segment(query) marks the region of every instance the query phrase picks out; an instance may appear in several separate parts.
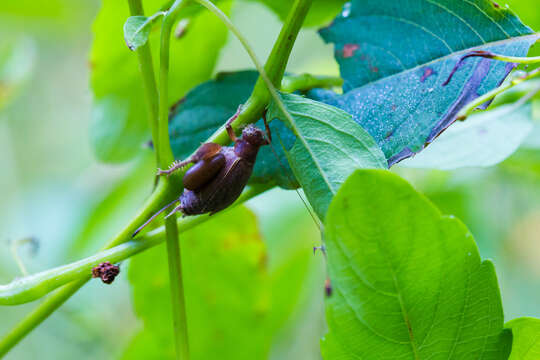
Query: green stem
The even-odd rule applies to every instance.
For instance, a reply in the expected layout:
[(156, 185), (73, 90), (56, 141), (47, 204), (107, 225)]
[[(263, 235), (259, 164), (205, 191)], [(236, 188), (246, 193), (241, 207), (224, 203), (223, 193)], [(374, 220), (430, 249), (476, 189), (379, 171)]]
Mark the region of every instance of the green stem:
[(343, 85), (343, 79), (339, 77), (329, 76), (321, 76), (309, 74), (299, 74), (301, 75), (284, 76), (281, 82), (281, 91), (287, 93), (292, 93), (296, 91), (306, 91), (315, 88), (325, 88), (338, 87)]
[[(80, 288), (85, 284), (89, 277), (87, 277), (68, 284), (49, 297), (32, 312), (0, 341), (0, 357), (4, 355), (26, 335), (43, 321)], [(275, 71), (279, 74), (283, 74), (292, 46), (312, 0), (296, 0), (292, 12), (287, 21), (295, 21), (295, 26), (285, 24), (267, 62), (267, 66), (271, 78), (281, 78), (269, 70)], [(160, 182), (156, 190), (140, 212), (117, 237), (113, 238), (107, 245), (114, 246), (128, 240), (133, 232), (149, 217), (168, 201), (172, 201), (175, 192), (167, 182)], [(236, 122), (237, 125), (252, 123), (256, 122), (261, 116), (264, 109), (268, 103), (268, 96), (259, 96), (266, 92), (259, 89), (262, 87), (258, 86), (244, 105), (243, 110)], [(214, 142), (225, 145), (230, 141), (223, 127), (212, 135), (206, 142)], [(145, 69), (150, 69), (151, 61), (146, 61)], [(147, 91), (147, 96), (157, 99), (151, 95), (157, 92)], [(159, 107), (155, 106), (157, 115)], [(150, 103), (155, 103), (150, 98)], [(162, 164), (162, 160), (157, 163)], [(157, 119), (157, 116), (151, 119)], [(156, 140), (157, 136), (152, 138)]]
[[(189, 342), (187, 328), (184, 288), (183, 284), (181, 255), (176, 217), (173, 215), (165, 219), (165, 226), (169, 271), (169, 279), (172, 307), (174, 335), (177, 359), (189, 360)], [(177, 16), (184, 7), (188, 4), (188, 0), (176, 0), (164, 17), (161, 31), (160, 48), (160, 72), (159, 97), (158, 143), (155, 144), (156, 151), (160, 153), (160, 167), (165, 168), (173, 162), (174, 158), (170, 143), (168, 127), (168, 115), (169, 111), (168, 96), (168, 82), (170, 57), (169, 52), (172, 27)], [(175, 177), (164, 181), (174, 181)]]
[[(0, 285), (0, 305), (18, 305), (34, 301), (63, 285), (76, 280), (87, 277), (93, 267), (105, 261), (117, 263), (150, 248), (160, 244), (165, 240), (165, 228), (162, 226), (136, 238), (78, 261), (15, 280), (7, 285)], [(270, 189), (271, 185), (249, 186), (231, 207), (223, 211), (223, 213)], [(179, 232), (182, 233), (210, 219), (208, 215), (203, 215), (180, 218), (177, 222)]]
[[(276, 89), (280, 84), (293, 46), (299, 31), (308, 12), (313, 0), (295, 0), (295, 1), (287, 18), (264, 68), (252, 49), (247, 40), (226, 15), (209, 0), (194, 0), (215, 14), (230, 30), (238, 39), (250, 57), (260, 75), (260, 76), (250, 97), (236, 120), (232, 124), (233, 128), (236, 128), (247, 123), (245, 119), (252, 119), (256, 113), (257, 120), (270, 100), (269, 95), (276, 103), (280, 110), (291, 124), (294, 130), (298, 133), (296, 123), (285, 107)], [(215, 142), (222, 141), (227, 133), (222, 129), (210, 138)]]
[(176, 221), (176, 216), (173, 215), (165, 219), (165, 226), (169, 271), (169, 278), (172, 306), (173, 314), (173, 320), (174, 336), (178, 359), (189, 359), (189, 343), (185, 305), (185, 299), (184, 292), (180, 246), (177, 226)]
[[(88, 275), (65, 286), (49, 297), (30, 313), (7, 334), (4, 338), (0, 340), (0, 358), (4, 355), (23, 338), (49, 316), (78, 290), (91, 278)], [(118, 245), (130, 239), (133, 232), (165, 203), (170, 200), (167, 196), (168, 188), (164, 185), (160, 184), (152, 194), (143, 207), (139, 212), (122, 231), (108, 242), (104, 248), (108, 249)]]
[(88, 274), (87, 276), (69, 284), (59, 290), (51, 296), (46, 299), (35, 309), (14, 327), (5, 337), (0, 340), (0, 358), (2, 358), (31, 331), (38, 325), (46, 319), (57, 309), (74, 294), (91, 278)]
[(496, 88), (477, 98), (473, 101), (467, 104), (458, 114), (456, 118), (458, 120), (464, 120), (471, 114), (480, 106), (496, 97), (496, 96), (513, 87), (526, 81), (534, 78), (540, 75), (540, 68), (538, 68), (522, 76), (517, 77), (506, 83)]
[[(251, 58), (257, 69), (260, 75), (250, 99), (255, 98), (266, 105), (268, 97), (268, 92), (282, 113), (288, 120), (297, 135), (300, 133), (294, 119), (287, 110), (278, 93), (274, 83), (280, 84), (292, 47), (306, 15), (311, 5), (312, 0), (296, 0), (286, 21), (284, 27), (272, 52), (266, 65), (267, 68), (271, 70), (273, 75), (272, 80), (268, 75), (245, 38), (227, 16), (209, 0), (195, 0), (208, 9), (221, 19), (224, 24), (235, 34)], [(303, 136), (297, 136), (306, 149), (310, 149), (306, 141)], [(242, 112), (233, 124), (241, 124)], [(272, 54), (278, 54), (273, 57)], [(279, 58), (280, 61), (274, 60)]]
[[(297, 37), (307, 14), (312, 4), (312, 0), (295, 0), (284, 23), (284, 25), (281, 31), (265, 66), (266, 73), (268, 73), (270, 82), (276, 87), (278, 87), (285, 72), (288, 61)], [(268, 99), (268, 92), (271, 89), (266, 89), (268, 85), (268, 81), (262, 76), (258, 79), (253, 92), (252, 97), (259, 97)]]
[(490, 58), (507, 62), (523, 64), (533, 64), (540, 63), (540, 56), (536, 57), (519, 57), (509, 56), (497, 54), (491, 54)]
[(159, 166), (165, 168), (173, 162), (174, 158), (170, 145), (168, 129), (168, 114), (169, 110), (168, 97), (168, 87), (169, 65), (170, 60), (169, 56), (170, 40), (172, 28), (177, 15), (188, 4), (189, 0), (176, 0), (164, 17), (162, 25), (160, 41), (160, 65), (159, 74), (160, 78), (159, 87), (159, 103), (158, 132), (157, 143), (154, 144), (157, 152), (161, 153)]
[[(151, 50), (149, 40), (142, 46), (136, 50), (143, 82), (143, 87), (145, 92), (149, 115), (148, 120), (151, 131), (152, 139), (155, 140), (158, 138), (158, 97), (157, 88), (153, 65)], [(144, 12), (141, 0), (128, 0), (131, 16), (143, 16)], [(160, 154), (156, 150), (156, 163), (160, 165)]]

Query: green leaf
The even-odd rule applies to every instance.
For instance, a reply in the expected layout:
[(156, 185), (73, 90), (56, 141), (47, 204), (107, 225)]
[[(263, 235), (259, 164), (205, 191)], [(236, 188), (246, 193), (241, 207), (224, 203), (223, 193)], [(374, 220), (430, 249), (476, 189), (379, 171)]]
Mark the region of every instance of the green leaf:
[[(254, 215), (243, 206), (222, 214), (188, 232), (181, 234), (183, 269), (191, 355), (193, 359), (212, 359), (218, 354), (220, 359), (267, 359), (272, 341), (269, 318), (271, 307), (270, 279), (268, 273), (265, 246), (260, 236)], [(133, 287), (136, 314), (143, 319), (144, 329), (137, 334), (124, 355), (124, 359), (174, 359), (174, 352), (170, 297), (167, 272), (167, 261), (164, 247), (159, 247), (134, 258), (130, 264), (129, 277)]]
[[(169, 129), (172, 149), (176, 159), (185, 159), (194, 151), (231, 116), (235, 113), (239, 105), (245, 102), (249, 97), (258, 76), (257, 71), (242, 71), (238, 72), (218, 74), (215, 80), (209, 81), (194, 88), (171, 109)], [(299, 187), (289, 166), (280, 141), (282, 141), (285, 148), (289, 149), (294, 144), (295, 135), (279, 122), (274, 122), (269, 124), (273, 135), (272, 147), (266, 146), (260, 149), (250, 182), (255, 183), (261, 183), (274, 182), (282, 188), (291, 189)], [(256, 124), (259, 128), (264, 129), (264, 124), (261, 118)]]
[(127, 45), (129, 49), (133, 51), (142, 46), (148, 41), (148, 38), (153, 25), (158, 18), (164, 14), (163, 12), (159, 12), (150, 17), (142, 16), (132, 16), (127, 19), (124, 25), (124, 38)]
[(512, 320), (506, 324), (507, 328), (511, 329), (513, 336), (512, 351), (508, 360), (536, 360), (540, 358), (540, 319), (525, 317)]
[[(303, 26), (310, 27), (322, 25), (327, 23), (338, 14), (342, 6), (349, 0), (314, 0), (303, 24)], [(293, 1), (289, 0), (247, 0), (250, 1), (256, 1), (264, 4), (277, 14), (283, 22), (285, 20), (291, 9)]]
[[(289, 161), (298, 180), (304, 190), (309, 201), (320, 218), (324, 219), (329, 204), (341, 185), (354, 170), (364, 168), (386, 168), (386, 163), (384, 155), (371, 136), (345, 112), (337, 108), (293, 94), (281, 95), (285, 106), (294, 119), (298, 138), (294, 145), (288, 152)], [(280, 120), (287, 121), (274, 102), (270, 104), (268, 115), (269, 119), (279, 118)], [(293, 128), (292, 124), (288, 125)]]
[(469, 58), (460, 67), (448, 85), (443, 86), (456, 62), (465, 54), (473, 50), (485, 50), (513, 56), (525, 56), (529, 48), (538, 37), (509, 10), (486, 0), (452, 1), (414, 0), (410, 1), (351, 0), (330, 26), (319, 31), (325, 41), (334, 43), (335, 53), (344, 82), (344, 94), (340, 96), (328, 91), (312, 91), (311, 96), (345, 110), (374, 137), (391, 165), (420, 151), (443, 131), (454, 122), (456, 115), (465, 104), (499, 85), (512, 69), (512, 64), (487, 59)]
[[(137, 56), (125, 46), (122, 30), (123, 25), (129, 14), (127, 1), (104, 0), (93, 27), (94, 37), (91, 53), (91, 84), (94, 96), (94, 102), (92, 114), (91, 141), (98, 160), (106, 162), (123, 162), (135, 157), (149, 137), (147, 104), (144, 94)], [(185, 94), (189, 89), (210, 77), (221, 49), (225, 43), (227, 31), (218, 19), (208, 12), (196, 14), (190, 11), (195, 17), (190, 23), (190, 31), (180, 39), (172, 38), (170, 51), (171, 65), (169, 76), (170, 90), (169, 104)], [(159, 32), (151, 32), (150, 39), (152, 46), (154, 63), (158, 64), (159, 40)], [(157, 0), (145, 1), (145, 8), (148, 13), (156, 13), (163, 2)], [(223, 2), (222, 9), (228, 11), (230, 7), (230, 2)], [(204, 56), (194, 56), (188, 54), (204, 54)]]
[(438, 139), (426, 149), (413, 157), (405, 160), (400, 164), (407, 167), (449, 170), (460, 168), (480, 166), (485, 167), (494, 165), (504, 160), (515, 152), (527, 137), (533, 128), (532, 109), (532, 104), (528, 103), (521, 106), (509, 105), (504, 105), (490, 111), (480, 113), (469, 117), (466, 121), (457, 123), (440, 135)]
[(507, 331), (503, 331), (503, 313), (495, 271), (491, 262), (481, 260), (473, 238), (466, 227), (456, 218), (443, 216), (425, 197), (418, 193), (404, 180), (388, 171), (374, 170), (358, 170), (348, 179), (337, 194), (328, 211), (325, 234), (328, 260), (328, 267), (333, 293), (327, 301), (327, 319), (329, 331), (321, 344), (325, 359), (506, 359), (509, 353), (511, 337)]

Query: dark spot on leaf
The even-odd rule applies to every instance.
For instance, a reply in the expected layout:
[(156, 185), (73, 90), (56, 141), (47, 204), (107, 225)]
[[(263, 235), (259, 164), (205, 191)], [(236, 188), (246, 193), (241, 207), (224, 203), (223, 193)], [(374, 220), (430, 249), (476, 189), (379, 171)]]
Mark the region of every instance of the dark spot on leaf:
[(345, 44), (343, 47), (342, 52), (343, 58), (349, 58), (353, 56), (354, 56), (355, 51), (359, 49), (359, 45), (357, 44)]
[(500, 5), (498, 3), (494, 2), (493, 1), (493, 6), (496, 8), (500, 8)]
[(373, 72), (377, 73), (379, 71), (378, 67), (371, 67), (370, 65), (370, 70)]
[(424, 71), (420, 79), (421, 82), (425, 82), (426, 79), (432, 75), (436, 73), (435, 72), (432, 67), (427, 67), (423, 69), (425, 70)]

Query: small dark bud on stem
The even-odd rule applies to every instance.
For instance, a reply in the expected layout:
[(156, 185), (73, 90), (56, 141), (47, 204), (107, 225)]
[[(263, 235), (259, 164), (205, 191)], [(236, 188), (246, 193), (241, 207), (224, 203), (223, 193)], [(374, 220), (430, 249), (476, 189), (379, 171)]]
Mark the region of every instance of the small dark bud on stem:
[(332, 294), (332, 287), (331, 282), (329, 278), (327, 278), (325, 282), (325, 293), (327, 297), (330, 297)]
[(112, 265), (111, 263), (107, 261), (100, 264), (92, 269), (92, 278), (101, 278), (102, 282), (106, 284), (111, 284), (120, 272), (120, 268), (116, 265)]

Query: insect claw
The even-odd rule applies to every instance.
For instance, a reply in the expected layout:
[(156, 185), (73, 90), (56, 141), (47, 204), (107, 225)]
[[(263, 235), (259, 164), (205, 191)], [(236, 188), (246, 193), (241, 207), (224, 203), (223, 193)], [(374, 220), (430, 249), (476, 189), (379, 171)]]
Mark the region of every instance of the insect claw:
[(168, 171), (167, 170), (163, 170), (160, 168), (158, 168), (157, 171), (156, 176), (160, 176), (164, 174), (168, 174)]
[(181, 168), (185, 166), (191, 162), (191, 158), (185, 161), (175, 161), (171, 164), (167, 170), (163, 170), (159, 167), (157, 171), (157, 176), (160, 176), (166, 174), (168, 178), (174, 171)]

